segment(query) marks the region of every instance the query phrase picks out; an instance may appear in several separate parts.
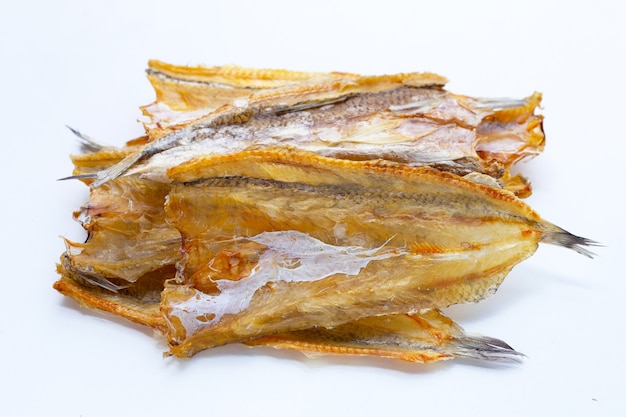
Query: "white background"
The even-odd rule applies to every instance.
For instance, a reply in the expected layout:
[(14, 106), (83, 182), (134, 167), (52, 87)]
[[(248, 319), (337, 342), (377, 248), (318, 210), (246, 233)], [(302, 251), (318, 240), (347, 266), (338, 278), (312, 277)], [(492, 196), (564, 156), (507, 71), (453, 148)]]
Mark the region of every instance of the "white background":
[[(178, 416), (263, 414), (299, 416), (441, 415), (522, 416), (549, 415), (611, 416), (626, 415), (626, 367), (624, 359), (625, 231), (623, 192), (625, 97), (626, 2), (498, 1), (407, 1), (353, 2), (237, 1), (218, 3), (175, 0), (134, 2), (90, 1), (6, 2), (0, 10), (0, 68), (2, 264), (0, 307), (0, 414), (6, 416)], [(502, 338), (529, 356), (521, 365), (499, 365), (462, 361), (423, 365), (362, 358), (307, 359), (297, 353), (229, 346), (203, 352), (190, 360), (163, 359), (164, 343), (144, 329), (114, 318), (82, 309), (50, 288), (57, 277), (53, 267), (64, 248), (59, 235), (82, 240), (82, 229), (71, 220), (71, 212), (87, 199), (87, 189), (81, 183), (54, 181), (72, 172), (68, 154), (79, 150), (65, 123), (108, 143), (119, 144), (142, 133), (138, 107), (155, 99), (143, 72), (150, 57), (178, 64), (240, 65), (322, 71), (337, 70), (372, 74), (430, 70), (449, 77), (448, 90), (467, 95), (522, 97), (542, 90), (547, 146), (544, 154), (520, 167), (533, 182), (535, 193), (527, 202), (548, 219), (573, 232), (603, 242), (594, 261), (564, 249), (544, 246), (529, 260), (515, 268), (496, 295), (480, 304), (456, 307), (447, 312), (468, 330)]]

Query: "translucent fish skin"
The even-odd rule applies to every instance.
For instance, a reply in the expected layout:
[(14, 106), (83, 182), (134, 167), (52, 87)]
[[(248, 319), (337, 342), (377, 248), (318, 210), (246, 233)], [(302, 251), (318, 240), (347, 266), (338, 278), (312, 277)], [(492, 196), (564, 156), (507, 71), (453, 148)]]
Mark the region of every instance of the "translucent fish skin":
[(469, 335), (438, 309), (459, 302), (476, 302), (493, 293), (511, 269), (535, 251), (539, 242), (558, 244), (590, 257), (589, 240), (572, 235), (546, 221), (517, 198), (531, 194), (527, 179), (509, 174), (514, 163), (543, 151), (542, 116), (534, 114), (542, 96), (538, 92), (525, 99), (481, 99), (452, 94), (443, 89), (446, 79), (432, 73), (371, 76), (342, 73), (314, 73), (234, 67), (182, 67), (151, 61), (148, 76), (157, 93), (157, 101), (142, 109), (149, 118), (145, 135), (118, 149), (104, 146), (75, 130), (89, 153), (73, 156), (74, 176), (91, 185), (89, 202), (73, 215), (89, 233), (86, 243), (68, 242), (57, 269), (62, 278), (53, 287), (85, 306), (106, 311), (150, 327), (165, 335), (171, 346), (170, 354), (185, 358), (212, 346), (235, 342), (300, 350), (309, 354), (371, 355), (420, 362), (463, 357), (498, 360), (521, 355), (505, 343), (493, 338)]

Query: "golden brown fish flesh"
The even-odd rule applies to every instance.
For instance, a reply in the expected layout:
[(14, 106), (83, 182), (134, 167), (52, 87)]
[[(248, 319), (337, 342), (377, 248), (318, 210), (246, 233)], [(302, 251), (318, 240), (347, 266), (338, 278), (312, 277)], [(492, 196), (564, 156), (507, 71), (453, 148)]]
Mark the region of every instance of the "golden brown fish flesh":
[(511, 268), (534, 253), (539, 242), (559, 244), (590, 257), (589, 242), (545, 221), (518, 198), (531, 193), (526, 179), (511, 176), (510, 169), (517, 161), (543, 150), (542, 117), (534, 113), (541, 97), (537, 93), (526, 99), (478, 99), (452, 94), (443, 89), (444, 78), (431, 74), (402, 74), (390, 76), (365, 76), (248, 69), (239, 67), (187, 68), (152, 61), (147, 73), (157, 92), (157, 102), (145, 107), (147, 136), (127, 143), (123, 148), (104, 147), (76, 131), (90, 152), (73, 157), (74, 176), (91, 185), (89, 202), (74, 215), (88, 232), (86, 243), (69, 242), (57, 270), (62, 276), (54, 288), (89, 307), (105, 310), (165, 333), (173, 354), (184, 358), (206, 348), (235, 342), (295, 349), (306, 352), (385, 356), (420, 362), (461, 356), (502, 360), (519, 354), (499, 339), (468, 335), (438, 310), (453, 304), (478, 301), (494, 293)]

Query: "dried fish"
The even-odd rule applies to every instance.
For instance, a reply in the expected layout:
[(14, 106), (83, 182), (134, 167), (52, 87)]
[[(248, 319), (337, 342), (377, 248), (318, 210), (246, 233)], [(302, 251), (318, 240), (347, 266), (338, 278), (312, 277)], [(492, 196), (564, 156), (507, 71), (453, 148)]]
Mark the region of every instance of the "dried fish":
[(385, 357), (423, 363), (460, 357), (493, 360), (514, 360), (523, 355), (500, 340), (478, 335), (467, 335), (460, 326), (444, 315), (437, 308), (420, 314), (404, 314), (365, 318), (329, 329), (323, 328), (314, 328), (262, 337), (245, 343), (252, 346), (268, 346), (298, 350), (312, 357), (326, 354), (372, 356)]
[[(143, 112), (152, 118), (147, 125), (149, 141), (136, 149), (130, 149), (125, 158), (107, 169), (80, 173), (82, 178), (94, 177), (93, 188), (128, 172), (161, 181), (167, 181), (165, 170), (200, 155), (232, 153), (253, 148), (273, 146), (292, 146), (327, 156), (359, 160), (384, 159), (414, 166), (431, 166), (460, 174), (482, 172), (509, 183), (523, 195), (529, 195), (529, 185), (521, 178), (509, 179), (509, 168), (520, 160), (540, 153), (544, 144), (541, 116), (533, 113), (542, 96), (536, 93), (524, 100), (494, 99), (479, 99), (451, 94), (441, 88), (446, 79), (432, 74), (404, 74), (389, 76), (364, 77), (351, 74), (335, 73), (326, 76), (277, 71), (281, 87), (254, 89), (259, 83), (251, 81), (229, 85), (223, 83), (245, 72), (249, 79), (274, 79), (271, 71), (258, 72), (233, 67), (192, 71), (201, 81), (190, 82), (188, 69), (170, 66), (164, 85), (163, 64), (153, 62), (149, 74), (160, 96), (170, 100), (145, 107)], [(181, 100), (173, 100), (174, 91), (185, 97), (184, 111), (172, 111), (169, 106), (179, 109)]]
[(500, 340), (469, 335), (438, 310), (452, 304), (478, 301), (492, 294), (514, 266), (534, 253), (539, 242), (562, 245), (590, 257), (592, 241), (575, 236), (544, 220), (518, 198), (530, 194), (530, 185), (523, 177), (510, 175), (512, 165), (543, 150), (542, 117), (534, 112), (542, 96), (537, 93), (524, 100), (478, 99), (451, 94), (442, 88), (445, 79), (430, 73), (367, 77), (342, 73), (322, 74), (226, 67), (187, 68), (151, 61), (148, 76), (157, 91), (157, 102), (142, 109), (151, 120), (146, 125), (147, 135), (119, 148), (106, 147), (73, 129), (85, 145), (86, 154), (73, 156), (74, 176), (91, 185), (89, 202), (74, 215), (88, 232), (86, 243), (69, 242), (57, 268), (62, 277), (54, 288), (89, 307), (101, 309), (154, 328), (166, 335), (174, 355), (186, 357), (209, 347), (235, 342), (291, 348), (309, 352), (377, 355), (419, 362), (462, 356), (489, 359), (514, 358), (520, 354)]
[(366, 317), (414, 312), (480, 300), (493, 293), (513, 266), (534, 253), (539, 241), (554, 242), (586, 254), (586, 242), (545, 221), (512, 194), (433, 169), (376, 162), (338, 160), (301, 152), (270, 149), (196, 160), (169, 170), (174, 183), (165, 207), (169, 219), (181, 233), (184, 258), (178, 273), (178, 285), (165, 287), (162, 308), (170, 325), (169, 334), (173, 354), (187, 356), (200, 349), (227, 343), (244, 341), (264, 335), (318, 326), (330, 328)]

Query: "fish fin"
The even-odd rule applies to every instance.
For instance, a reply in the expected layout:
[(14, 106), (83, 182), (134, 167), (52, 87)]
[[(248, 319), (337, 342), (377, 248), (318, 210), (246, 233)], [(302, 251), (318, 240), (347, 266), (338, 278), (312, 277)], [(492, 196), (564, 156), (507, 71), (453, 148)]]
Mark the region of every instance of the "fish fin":
[(86, 153), (96, 152), (108, 147), (108, 146), (102, 144), (98, 142), (89, 136), (82, 133), (78, 130), (71, 127), (67, 125), (65, 125), (72, 133), (80, 139), (81, 146), (81, 150)]
[(557, 245), (571, 249), (589, 258), (593, 258), (596, 254), (588, 249), (587, 247), (592, 246), (599, 247), (604, 246), (597, 242), (583, 237), (577, 236), (555, 225), (549, 224), (549, 228), (542, 240), (542, 242)]
[(79, 174), (65, 177), (57, 179), (57, 181), (62, 181), (78, 179), (80, 180), (83, 179), (95, 179), (98, 175), (94, 173), (89, 173), (91, 174)]
[(91, 188), (96, 188), (107, 182), (116, 178), (123, 174), (145, 155), (141, 150), (126, 157), (116, 164), (108, 168), (102, 170), (96, 173), (78, 174), (57, 179), (60, 181), (71, 180), (78, 179), (80, 180), (89, 179), (95, 180), (90, 185)]
[(102, 170), (98, 172), (95, 176), (95, 181), (89, 186), (92, 188), (96, 188), (109, 181), (119, 177), (123, 174), (129, 169), (143, 157), (145, 156), (145, 152), (141, 151), (138, 151), (126, 157), (116, 164), (108, 168)]

